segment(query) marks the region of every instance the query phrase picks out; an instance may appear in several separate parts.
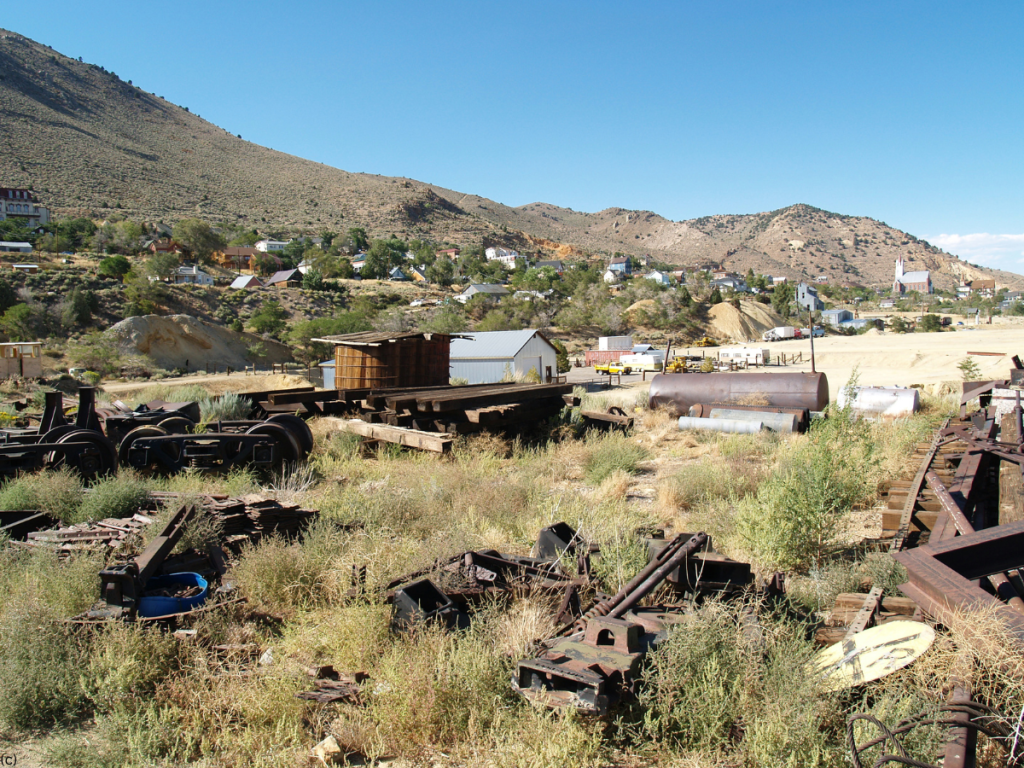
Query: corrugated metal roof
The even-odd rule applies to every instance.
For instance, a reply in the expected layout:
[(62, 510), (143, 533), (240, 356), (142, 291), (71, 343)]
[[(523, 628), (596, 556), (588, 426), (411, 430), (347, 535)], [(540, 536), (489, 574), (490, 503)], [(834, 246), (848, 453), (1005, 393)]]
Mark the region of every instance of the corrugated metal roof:
[(457, 336), (441, 333), (413, 332), (388, 333), (373, 331), (367, 331), (312, 339), (312, 341), (356, 346), (375, 345), (404, 339), (419, 338), (430, 339), (434, 337), (443, 337), (458, 338)]
[(450, 354), (451, 359), (465, 359), (512, 358), (536, 335), (541, 337), (546, 342), (550, 343), (541, 332), (531, 329), (516, 331), (467, 333), (461, 338), (453, 338)]

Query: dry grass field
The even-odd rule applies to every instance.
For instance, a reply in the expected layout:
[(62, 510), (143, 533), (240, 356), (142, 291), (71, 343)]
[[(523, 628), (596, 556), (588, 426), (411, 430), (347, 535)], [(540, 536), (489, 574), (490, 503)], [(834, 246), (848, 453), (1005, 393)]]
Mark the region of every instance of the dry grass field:
[[(702, 435), (678, 432), (673, 419), (642, 407), (646, 392), (636, 387), (586, 397), (584, 407), (625, 406), (638, 416), (633, 434), (577, 434), (568, 422), (515, 443), (487, 434), (461, 440), (450, 457), (383, 449), (365, 458), (352, 437), (332, 430), (329, 420), (311, 422), (317, 445), (306, 466), (284, 476), (260, 477), (242, 471), (222, 478), (187, 474), (167, 479), (124, 474), (101, 485), (105, 503), (119, 509), (150, 489), (239, 494), (256, 491), (320, 510), (320, 519), (299, 542), (273, 538), (245, 550), (229, 575), (247, 602), (195, 617), (191, 641), (129, 624), (82, 630), (60, 623), (95, 601), (101, 557), (85, 553), (58, 564), (46, 552), (0, 549), (0, 734), (20, 765), (103, 768), (110, 766), (310, 766), (310, 747), (331, 734), (352, 759), (397, 766), (844, 766), (848, 760), (843, 723), (848, 712), (867, 711), (887, 721), (933, 706), (943, 698), (934, 683), (972, 652), (976, 696), (990, 693), (1010, 708), (1024, 705), (1024, 692), (989, 661), (1009, 658), (979, 653), (977, 633), (951, 631), (921, 662), (882, 680), (842, 694), (824, 693), (803, 672), (814, 628), (839, 592), (857, 588), (867, 573), (891, 592), (900, 575), (879, 569), (875, 556), (837, 557), (853, 541), (877, 533), (876, 483), (909, 471), (908, 453), (949, 409), (949, 401), (928, 398), (922, 415), (883, 425), (832, 419), (805, 436)], [(378, 588), (396, 576), (466, 550), (487, 548), (527, 555), (540, 528), (563, 519), (602, 549), (595, 570), (605, 591), (614, 593), (647, 559), (635, 533), (641, 525), (710, 532), (720, 552), (752, 562), (759, 575), (788, 571), (789, 599), (785, 611), (761, 602), (705, 600), (652, 658), (637, 700), (608, 721), (534, 709), (510, 690), (511, 669), (553, 628), (554, 601), (537, 597), (511, 597), (480, 606), (469, 629), (451, 632), (425, 625), (406, 635), (392, 634)], [(87, 516), (76, 480), (58, 474), (27, 477), (0, 487), (0, 509), (38, 502), (68, 520)], [(319, 704), (294, 697), (309, 685), (305, 668), (324, 664), (369, 675), (357, 704)], [(915, 757), (928, 759), (945, 736), (942, 728), (925, 728), (907, 745)], [(131, 396), (193, 397), (199, 393), (162, 384)], [(350, 594), (352, 566), (367, 566), (367, 590)], [(253, 654), (228, 655), (213, 646), (256, 648)], [(758, 641), (751, 645), (749, 616), (757, 615)], [(809, 486), (830, 489), (808, 497)]]

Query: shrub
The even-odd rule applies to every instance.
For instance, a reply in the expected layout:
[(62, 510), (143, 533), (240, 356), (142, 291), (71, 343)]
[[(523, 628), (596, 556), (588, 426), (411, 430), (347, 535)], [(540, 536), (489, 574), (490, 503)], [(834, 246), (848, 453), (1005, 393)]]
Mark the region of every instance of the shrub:
[(91, 492), (86, 495), (72, 522), (79, 522), (109, 518), (129, 517), (137, 512), (149, 497), (149, 487), (140, 476), (129, 471), (122, 470), (118, 476), (102, 479), (93, 485)]
[(207, 424), (218, 421), (230, 421), (247, 419), (251, 413), (252, 407), (250, 401), (237, 394), (229, 392), (215, 398), (207, 396), (199, 401), (202, 423)]
[(0, 510), (37, 510), (51, 515), (66, 523), (77, 518), (77, 511), (82, 502), (82, 482), (78, 474), (67, 468), (56, 470), (49, 470), (7, 481), (0, 490)]
[(67, 721), (82, 713), (88, 703), (78, 681), (78, 674), (85, 657), (84, 643), (69, 626), (56, 622), (59, 617), (38, 604), (26, 599), (6, 606), (0, 620), (0, 723), (11, 729), (43, 728)]
[(823, 554), (833, 545), (844, 516), (854, 504), (868, 496), (870, 470), (879, 462), (867, 423), (852, 421), (847, 410), (834, 409), (828, 419), (813, 424), (805, 441), (796, 444), (784, 453), (779, 467), (759, 487), (756, 495), (740, 504), (737, 519), (737, 532), (758, 564), (772, 570), (806, 570), (813, 562), (820, 564)]
[(585, 461), (584, 468), (588, 482), (594, 485), (599, 485), (617, 470), (621, 470), (629, 474), (635, 474), (639, 463), (647, 457), (647, 451), (641, 446), (619, 433), (611, 433), (607, 435), (593, 435), (587, 440), (590, 451)]

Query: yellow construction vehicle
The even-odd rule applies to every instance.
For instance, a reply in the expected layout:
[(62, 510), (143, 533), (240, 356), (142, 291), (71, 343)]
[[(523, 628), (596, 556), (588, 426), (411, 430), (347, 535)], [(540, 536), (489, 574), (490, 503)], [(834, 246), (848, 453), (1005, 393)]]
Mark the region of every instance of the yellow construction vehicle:
[(675, 373), (686, 372), (686, 358), (684, 357), (674, 359), (665, 366), (665, 373)]
[(712, 338), (707, 336), (705, 336), (693, 343), (693, 346), (700, 347), (713, 347), (718, 346), (718, 342)]

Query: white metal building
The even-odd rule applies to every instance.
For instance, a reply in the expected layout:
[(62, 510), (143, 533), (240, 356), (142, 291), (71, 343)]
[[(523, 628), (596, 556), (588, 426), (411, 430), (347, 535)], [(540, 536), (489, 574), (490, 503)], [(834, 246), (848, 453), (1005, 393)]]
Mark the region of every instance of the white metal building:
[(557, 375), (557, 350), (540, 331), (528, 329), (517, 331), (483, 332), (462, 334), (467, 338), (452, 338), (450, 352), (450, 377), (463, 378), (470, 384), (494, 383), (501, 381), (509, 371), (524, 375), (535, 369), (543, 382)]

